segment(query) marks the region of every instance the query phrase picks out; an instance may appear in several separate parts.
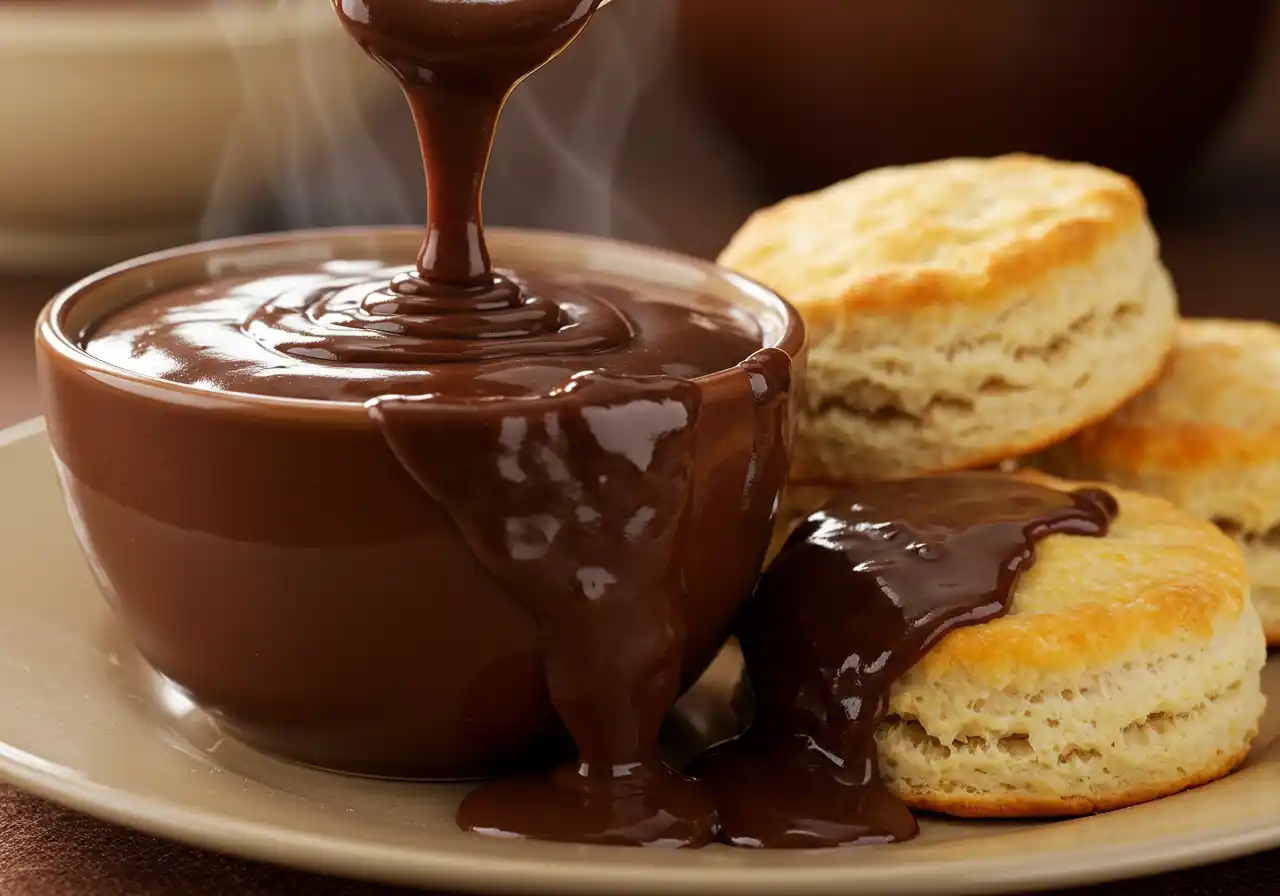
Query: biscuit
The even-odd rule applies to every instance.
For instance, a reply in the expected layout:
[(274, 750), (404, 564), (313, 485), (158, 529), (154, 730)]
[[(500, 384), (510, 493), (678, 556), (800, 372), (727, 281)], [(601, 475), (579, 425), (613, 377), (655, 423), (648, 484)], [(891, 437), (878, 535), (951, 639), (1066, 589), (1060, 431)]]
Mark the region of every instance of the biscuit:
[(1280, 644), (1280, 327), (1262, 321), (1184, 320), (1168, 366), (1154, 386), (1106, 420), (1034, 459), (1037, 466), (1066, 475), (1099, 479), (1162, 496), (1195, 515), (1214, 522), (1240, 544), (1245, 556), (1255, 602), (1272, 645)]
[(959, 159), (872, 171), (812, 195), (796, 197), (756, 213), (733, 238), (718, 262), (779, 291), (799, 308), (811, 332), (806, 397), (798, 422), (793, 477), (839, 481), (912, 475), (978, 466), (1041, 449), (1109, 413), (1153, 380), (1174, 340), (1177, 301), (1139, 190), (1126, 177), (1094, 167), (1016, 155), (990, 159)]
[[(889, 716), (877, 732), (882, 771), (890, 789), (912, 807), (968, 817), (1066, 816), (1109, 810), (1159, 797), (1221, 777), (1243, 760), (1256, 733), (1265, 702), (1260, 679), (1267, 652), (1239, 549), (1218, 530), (1161, 499), (1108, 487), (1119, 501), (1120, 513), (1105, 539), (1054, 534), (1038, 545), (1036, 563), (1018, 580), (1007, 616), (949, 634), (892, 688)], [(1075, 484), (1029, 473), (1054, 488), (1075, 488)]]

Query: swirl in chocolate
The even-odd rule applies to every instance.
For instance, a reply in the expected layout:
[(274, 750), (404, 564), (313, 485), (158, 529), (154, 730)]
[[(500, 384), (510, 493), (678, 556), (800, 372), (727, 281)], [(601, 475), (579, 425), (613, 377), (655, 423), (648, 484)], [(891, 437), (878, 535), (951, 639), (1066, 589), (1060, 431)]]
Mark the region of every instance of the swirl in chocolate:
[(401, 272), (386, 287), (361, 281), (327, 283), (318, 288), (286, 292), (262, 304), (245, 323), (245, 332), (273, 351), (294, 357), (350, 364), (427, 365), (463, 361), (484, 361), (535, 355), (586, 355), (629, 344), (632, 335), (627, 322), (617, 308), (588, 291), (571, 298), (560, 294), (554, 303), (526, 290), (526, 282), (504, 274), (494, 274), (502, 288), (483, 291), (440, 284), (429, 286), (413, 273)]
[(540, 293), (555, 295), (569, 309), (606, 305), (630, 336), (624, 347), (600, 352), (574, 341), (572, 328), (559, 333), (559, 351), (546, 353), (520, 339), (487, 341), (492, 356), (439, 363), (431, 358), (441, 343), (396, 329), (403, 321), (373, 322), (372, 326), (348, 326), (342, 311), (404, 271), (384, 258), (350, 259), (307, 267), (290, 267), (252, 276), (235, 276), (160, 293), (120, 309), (89, 333), (84, 347), (96, 357), (163, 379), (221, 391), (322, 400), (364, 401), (385, 394), (434, 394), (447, 397), (545, 395), (566, 384), (575, 374), (592, 371), (618, 376), (658, 375), (691, 379), (731, 368), (762, 347), (762, 331), (749, 314), (713, 294), (640, 282), (624, 275), (547, 267), (524, 267), (519, 278)]
[(1007, 612), (1017, 578), (1034, 563), (1036, 542), (1056, 533), (1103, 537), (1119, 509), (1112, 495), (1096, 488), (1064, 493), (1024, 479), (996, 474), (972, 473), (866, 484), (837, 494), (794, 532), (764, 578), (740, 622), (740, 638), (755, 699), (755, 720), (744, 735), (704, 756), (695, 771), (713, 790), (720, 809), (723, 841), (742, 847), (800, 848), (911, 839), (918, 830), (912, 815), (881, 783), (874, 734), (888, 711), (891, 686), (950, 631), (997, 618)]

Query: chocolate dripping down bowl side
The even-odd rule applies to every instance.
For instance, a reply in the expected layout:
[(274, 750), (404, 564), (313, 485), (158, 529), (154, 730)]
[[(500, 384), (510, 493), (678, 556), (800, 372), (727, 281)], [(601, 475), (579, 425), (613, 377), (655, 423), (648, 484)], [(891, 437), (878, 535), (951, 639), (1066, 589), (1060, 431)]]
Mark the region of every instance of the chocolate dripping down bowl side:
[[(419, 229), (378, 229), (297, 232), (195, 245), (128, 262), (82, 281), (51, 301), (37, 327), (38, 366), (50, 440), (74, 529), (105, 598), (143, 657), (238, 739), (268, 752), (331, 770), (384, 776), (439, 779), (485, 776), (518, 769), (559, 749), (563, 737), (548, 699), (534, 623), (473, 558), (458, 529), (397, 461), (363, 405), (214, 392), (132, 373), (92, 357), (81, 348), (83, 334), (112, 311), (155, 292), (221, 277), (341, 259), (377, 258), (410, 265), (420, 245)], [(773, 521), (748, 521), (738, 512), (754, 449), (751, 377), (737, 367), (698, 379), (703, 395), (692, 460), (697, 481), (682, 556), (687, 634), (683, 671), (688, 685), (713, 658), (758, 574)], [(694, 286), (728, 298), (761, 326), (763, 346), (778, 346), (792, 357), (795, 384), (804, 376), (805, 333), (796, 310), (764, 288), (700, 261), (638, 246), (561, 234), (494, 229), (490, 237), (496, 260), (518, 267), (523, 260), (625, 274), (656, 285)], [(784, 472), (788, 444), (771, 460)]]

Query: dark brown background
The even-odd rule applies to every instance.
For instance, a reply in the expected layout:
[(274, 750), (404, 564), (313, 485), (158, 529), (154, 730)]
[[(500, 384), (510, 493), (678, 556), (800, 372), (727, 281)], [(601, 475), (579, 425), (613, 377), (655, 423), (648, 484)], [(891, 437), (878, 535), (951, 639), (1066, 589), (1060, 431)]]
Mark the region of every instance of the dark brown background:
[[(622, 65), (599, 77), (604, 97), (585, 113), (559, 102), (552, 73), (507, 119), (490, 188), (490, 218), (497, 221), (611, 233), (705, 255), (712, 255), (762, 195), (750, 170), (702, 120), (675, 71), (667, 71), (651, 86), (635, 67)], [(1185, 309), (1188, 313), (1280, 318), (1280, 19), (1274, 23), (1269, 59), (1243, 107), (1176, 200), (1161, 210), (1157, 222)], [(214, 856), (109, 827), (0, 785), (0, 893), (9, 896), (160, 896), (191, 894), (370, 896), (396, 891), (310, 877)], [(37, 280), (0, 274), (0, 428), (37, 414), (30, 330), (39, 306), (74, 274)], [(1280, 852), (1140, 882), (1137, 891), (1150, 896), (1245, 896), (1280, 893)], [(375, 141), (395, 167), (401, 191), (413, 196), (419, 185), (403, 116), (392, 106), (374, 131)], [(243, 211), (236, 229), (350, 221), (340, 199), (318, 204), (329, 211), (300, 218), (288, 202)], [(658, 36), (617, 31), (592, 45), (601, 58), (616, 56)], [(390, 197), (380, 219), (403, 220), (404, 197)], [(1088, 889), (1090, 896), (1122, 893), (1129, 884)], [(318, 190), (326, 186), (324, 174), (316, 178)]]

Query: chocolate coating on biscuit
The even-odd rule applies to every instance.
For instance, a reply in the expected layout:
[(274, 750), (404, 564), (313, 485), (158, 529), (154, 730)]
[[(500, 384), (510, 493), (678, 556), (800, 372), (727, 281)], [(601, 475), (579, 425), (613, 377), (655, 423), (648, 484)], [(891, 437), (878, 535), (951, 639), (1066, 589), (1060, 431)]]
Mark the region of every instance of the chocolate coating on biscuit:
[(1035, 543), (1055, 533), (1103, 537), (1119, 509), (1114, 497), (1098, 488), (1063, 492), (1020, 478), (988, 473), (966, 473), (868, 484), (840, 492), (795, 531), (764, 578), (741, 620), (740, 638), (755, 696), (755, 720), (744, 734), (705, 755), (695, 770), (714, 793), (721, 811), (722, 840), (743, 847), (797, 848), (908, 840), (918, 832), (912, 814), (882, 784), (874, 734), (888, 712), (891, 686), (950, 631), (998, 618), (1008, 611), (1017, 578), (1035, 562)]

